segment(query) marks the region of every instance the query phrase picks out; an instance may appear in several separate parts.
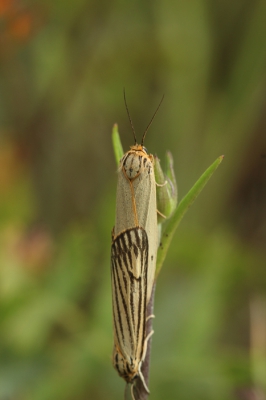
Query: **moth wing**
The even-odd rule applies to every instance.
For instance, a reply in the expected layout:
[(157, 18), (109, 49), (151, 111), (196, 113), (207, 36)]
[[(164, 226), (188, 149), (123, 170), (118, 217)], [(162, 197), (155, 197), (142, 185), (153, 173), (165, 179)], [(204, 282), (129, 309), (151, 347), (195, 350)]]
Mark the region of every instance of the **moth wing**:
[[(119, 350), (128, 364), (129, 368), (134, 366), (137, 360), (141, 361), (145, 336), (146, 311), (147, 291), (147, 282), (149, 247), (147, 233), (142, 227), (136, 227), (125, 231), (118, 235), (114, 240), (111, 247), (113, 298), (113, 312), (115, 345)], [(121, 375), (123, 375), (121, 371), (115, 366)]]
[(154, 173), (153, 166), (149, 164), (148, 168), (149, 173), (143, 174), (133, 182), (136, 204), (138, 204), (138, 215), (139, 225), (143, 227), (147, 234), (149, 242), (148, 276), (147, 298), (147, 302), (149, 302), (154, 282), (154, 278), (156, 266), (156, 262), (158, 246), (158, 238), (157, 215), (156, 192), (156, 186)]

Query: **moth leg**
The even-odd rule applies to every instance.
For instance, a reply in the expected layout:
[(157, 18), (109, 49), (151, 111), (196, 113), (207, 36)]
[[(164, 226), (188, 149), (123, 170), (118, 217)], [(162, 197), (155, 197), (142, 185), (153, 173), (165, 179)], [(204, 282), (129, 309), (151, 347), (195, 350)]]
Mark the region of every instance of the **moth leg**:
[(151, 393), (150, 392), (148, 388), (144, 379), (144, 377), (140, 369), (139, 370), (139, 376), (145, 389), (147, 393)]
[(156, 317), (154, 316), (156, 315), (153, 314), (149, 315), (146, 319), (146, 323), (149, 319), (154, 318)]
[(135, 384), (133, 382), (131, 385), (131, 394), (132, 400), (135, 400), (134, 391)]
[(143, 347), (143, 351), (142, 362), (143, 362), (146, 356), (147, 349), (147, 345), (148, 341), (153, 334), (154, 332), (154, 330), (152, 330), (145, 339)]
[(155, 182), (156, 186), (160, 187), (164, 187), (167, 183), (166, 179), (165, 182), (162, 184), (158, 184), (160, 183)]
[[(142, 359), (139, 365), (139, 369), (138, 373), (144, 387), (147, 393), (151, 393), (150, 392), (147, 386), (143, 375), (141, 371), (142, 362), (145, 360), (147, 349), (147, 345), (148, 341), (153, 334), (155, 332), (152, 330), (145, 339), (143, 349), (143, 354)], [(148, 318), (150, 318), (149, 316)]]
[[(135, 381), (132, 383), (126, 383), (124, 394), (124, 400), (128, 399), (128, 394), (127, 396), (128, 390), (131, 390), (130, 391), (131, 399), (134, 400), (135, 400), (134, 392), (135, 382)], [(127, 388), (129, 388), (129, 387), (130, 384), (130, 389)]]
[(157, 209), (157, 213), (162, 217), (165, 219), (168, 218), (158, 210)]

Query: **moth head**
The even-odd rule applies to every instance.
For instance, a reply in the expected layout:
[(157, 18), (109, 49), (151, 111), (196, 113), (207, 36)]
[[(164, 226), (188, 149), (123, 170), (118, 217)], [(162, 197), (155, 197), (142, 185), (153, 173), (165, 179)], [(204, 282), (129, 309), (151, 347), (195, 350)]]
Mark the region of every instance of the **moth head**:
[(142, 145), (136, 144), (132, 146), (130, 146), (130, 150), (131, 152), (136, 154), (138, 156), (142, 156), (146, 157), (148, 156), (148, 152), (147, 148)]

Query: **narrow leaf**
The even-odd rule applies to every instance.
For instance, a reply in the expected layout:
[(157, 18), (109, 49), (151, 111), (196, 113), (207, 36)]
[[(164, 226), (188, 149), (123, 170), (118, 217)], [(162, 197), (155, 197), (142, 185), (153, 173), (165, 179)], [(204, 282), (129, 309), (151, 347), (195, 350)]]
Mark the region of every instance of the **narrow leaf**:
[(118, 167), (119, 165), (119, 163), (124, 154), (123, 148), (121, 143), (119, 134), (118, 129), (118, 125), (116, 124), (114, 124), (112, 132), (112, 140), (115, 157), (115, 159)]
[(161, 241), (158, 249), (157, 256), (156, 279), (160, 271), (168, 250), (170, 244), (176, 229), (184, 215), (188, 209), (193, 203), (204, 187), (212, 175), (218, 167), (223, 160), (224, 156), (219, 156), (215, 161), (202, 175), (195, 184), (192, 188), (187, 194), (181, 201), (176, 209), (174, 213), (165, 226), (161, 237)]

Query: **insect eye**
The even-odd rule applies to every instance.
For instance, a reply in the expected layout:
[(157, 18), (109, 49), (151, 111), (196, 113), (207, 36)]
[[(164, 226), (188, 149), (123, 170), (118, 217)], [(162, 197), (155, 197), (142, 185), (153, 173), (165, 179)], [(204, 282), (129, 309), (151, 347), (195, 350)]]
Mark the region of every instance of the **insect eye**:
[(143, 146), (143, 151), (148, 154), (148, 152), (147, 148)]

